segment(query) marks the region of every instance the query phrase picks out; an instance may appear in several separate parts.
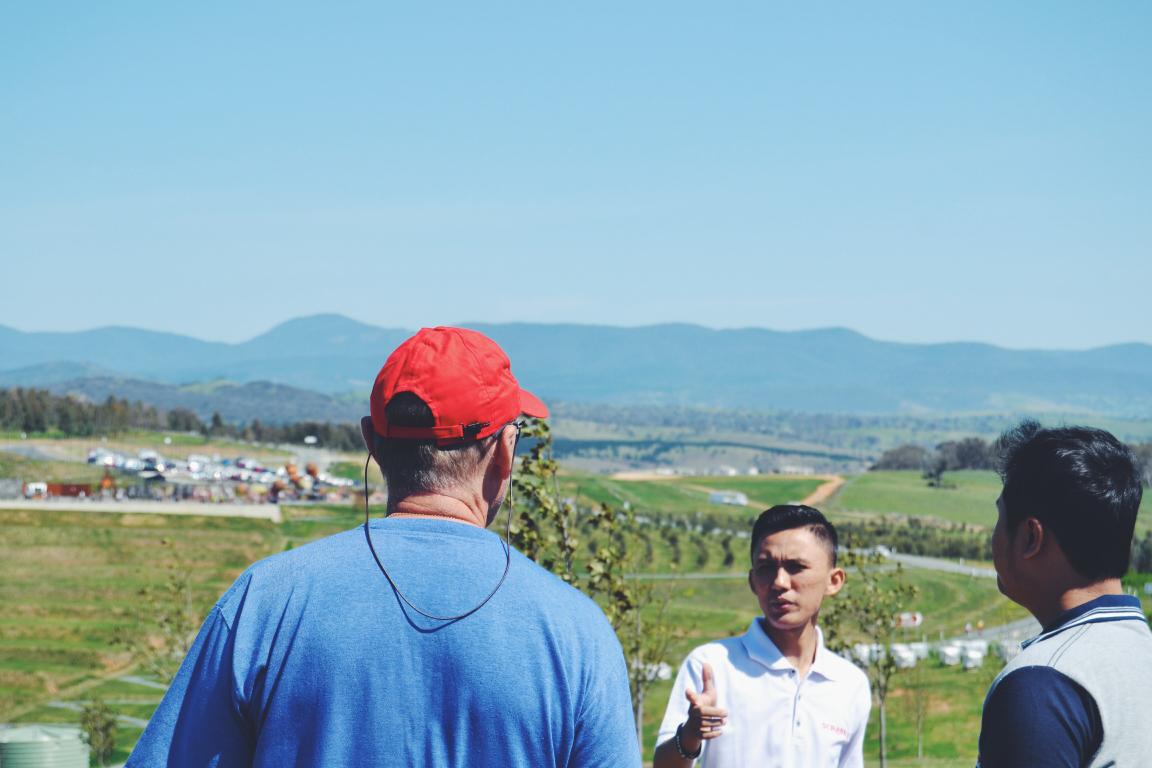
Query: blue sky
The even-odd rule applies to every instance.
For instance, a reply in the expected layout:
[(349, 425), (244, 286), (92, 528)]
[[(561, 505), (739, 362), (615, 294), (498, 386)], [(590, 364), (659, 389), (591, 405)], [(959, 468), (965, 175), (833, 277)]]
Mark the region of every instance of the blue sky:
[(290, 3), (9, 3), (0, 7), (0, 323), (24, 330), (74, 330), (112, 324), (170, 330), (228, 342), (251, 337), (290, 317), (332, 311), (385, 327), (469, 321), (554, 321), (633, 325), (682, 320), (714, 327), (849, 327), (879, 338), (912, 342), (974, 340), (1014, 347), (1075, 348), (1152, 339), (1152, 46), (1152, 7), (1144, 2), (608, 3)]

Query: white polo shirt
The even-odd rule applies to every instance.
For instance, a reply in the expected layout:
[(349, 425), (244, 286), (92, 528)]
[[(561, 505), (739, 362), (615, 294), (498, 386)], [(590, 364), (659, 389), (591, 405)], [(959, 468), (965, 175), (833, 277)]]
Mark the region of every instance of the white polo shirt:
[(684, 694), (686, 686), (701, 691), (703, 663), (712, 665), (719, 706), (728, 710), (728, 722), (719, 738), (706, 742), (697, 764), (711, 768), (743, 768), (750, 765), (785, 768), (814, 768), (818, 766), (862, 768), (864, 736), (871, 705), (870, 685), (864, 671), (825, 648), (820, 630), (814, 662), (803, 681), (765, 633), (761, 619), (755, 619), (744, 635), (711, 642), (692, 650), (679, 671), (657, 739), (657, 745), (673, 737), (678, 726), (687, 720), (689, 704)]

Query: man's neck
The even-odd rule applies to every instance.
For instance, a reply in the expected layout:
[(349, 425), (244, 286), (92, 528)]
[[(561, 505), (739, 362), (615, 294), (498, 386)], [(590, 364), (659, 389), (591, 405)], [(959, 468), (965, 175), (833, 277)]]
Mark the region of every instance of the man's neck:
[(479, 499), (471, 500), (475, 503), (469, 503), (469, 499), (451, 495), (429, 493), (409, 496), (390, 506), (389, 517), (449, 520), (485, 528), (488, 521), (487, 508), (479, 503)]
[(1085, 584), (1073, 585), (1054, 594), (1031, 611), (1035, 617), (1045, 629), (1053, 629), (1053, 623), (1065, 612), (1076, 608), (1102, 596), (1124, 594), (1121, 580), (1114, 578)]
[(798, 630), (782, 630), (774, 627), (761, 617), (761, 626), (783, 656), (797, 671), (801, 678), (805, 677), (814, 661), (818, 643), (818, 638), (815, 621), (810, 622)]

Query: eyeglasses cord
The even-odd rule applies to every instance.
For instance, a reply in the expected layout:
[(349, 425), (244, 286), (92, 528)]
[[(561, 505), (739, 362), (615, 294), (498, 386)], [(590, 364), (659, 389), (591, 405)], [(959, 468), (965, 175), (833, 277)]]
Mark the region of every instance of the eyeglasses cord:
[(371, 452), (366, 459), (364, 467), (364, 497), (365, 513), (364, 532), (368, 546), (377, 565), (398, 597), (410, 608), (421, 615), (434, 621), (451, 622), (465, 618), (478, 611), (492, 599), (502, 586), (505, 581), (510, 568), (510, 525), (513, 507), (513, 487), (512, 476), (515, 466), (515, 452), (519, 441), (520, 429), (518, 424), (513, 424), (517, 431), (512, 456), (512, 470), (509, 474), (509, 482), (507, 502), (508, 507), (505, 536), (502, 542), (505, 553), (505, 562), (503, 571), (499, 580), (491, 592), (472, 608), (458, 615), (442, 616), (425, 611), (412, 602), (402, 591), (381, 560), (374, 546), (370, 533), (370, 524), (368, 470), (372, 457)]

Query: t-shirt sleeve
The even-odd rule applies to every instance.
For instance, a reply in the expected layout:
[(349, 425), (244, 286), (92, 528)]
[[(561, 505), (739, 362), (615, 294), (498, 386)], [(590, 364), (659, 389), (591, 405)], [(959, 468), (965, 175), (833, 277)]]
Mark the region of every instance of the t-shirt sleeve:
[(245, 766), (251, 764), (253, 739), (238, 704), (233, 681), (232, 662), (233, 639), (231, 629), (217, 606), (208, 616), (163, 699), (126, 763), (126, 768), (158, 766)]
[(979, 743), (979, 768), (1078, 768), (1086, 763), (1101, 745), (1103, 732), (1098, 709), (1090, 694), (1064, 674), (1045, 666), (1029, 666), (1015, 670), (1000, 680), (988, 695), (984, 705)]
[(619, 643), (606, 621), (602, 619), (606, 634), (601, 640), (598, 652), (587, 668), (590, 675), (582, 705), (576, 720), (576, 728), (571, 765), (577, 768), (638, 768), (641, 764), (626, 664)]

